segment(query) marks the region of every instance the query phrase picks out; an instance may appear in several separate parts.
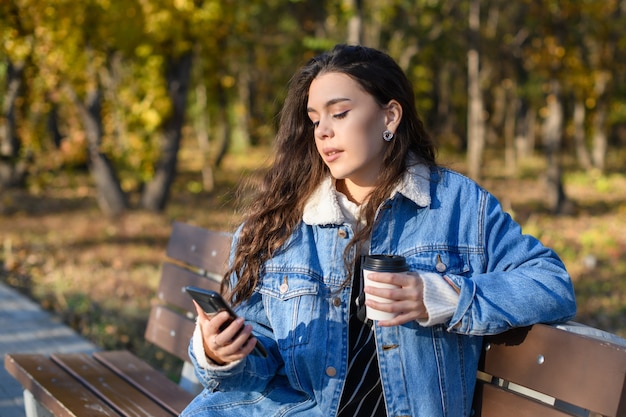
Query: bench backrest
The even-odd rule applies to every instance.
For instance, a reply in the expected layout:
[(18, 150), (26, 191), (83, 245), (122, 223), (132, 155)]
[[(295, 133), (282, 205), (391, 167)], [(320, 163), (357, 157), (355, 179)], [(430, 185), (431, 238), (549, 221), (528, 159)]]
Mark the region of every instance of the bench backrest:
[[(626, 346), (564, 330), (551, 326), (539, 324), (528, 328), (515, 329), (500, 335), (486, 338), (478, 373), (474, 415), (483, 417), (524, 416), (560, 417), (565, 416), (626, 416)], [(232, 236), (226, 233), (215, 232), (176, 221), (167, 248), (167, 261), (163, 263), (161, 279), (157, 294), (159, 302), (153, 306), (145, 336), (147, 340), (188, 362), (187, 349), (194, 327), (195, 312), (190, 298), (183, 289), (190, 285), (218, 290), (226, 267)]]
[(174, 222), (166, 252), (167, 258), (162, 266), (161, 277), (157, 292), (157, 303), (152, 307), (145, 335), (146, 340), (185, 361), (189, 361), (187, 350), (194, 329), (195, 310), (190, 297), (183, 288), (190, 285), (219, 291), (221, 279), (226, 270), (232, 235), (225, 233), (212, 231), (180, 222)]
[(580, 416), (626, 416), (626, 341), (593, 328), (571, 323), (572, 332), (553, 326), (538, 324), (528, 328), (514, 329), (500, 335), (486, 338), (478, 374), (477, 389), (474, 397), (478, 416), (486, 417), (505, 416), (538, 416), (547, 417)]

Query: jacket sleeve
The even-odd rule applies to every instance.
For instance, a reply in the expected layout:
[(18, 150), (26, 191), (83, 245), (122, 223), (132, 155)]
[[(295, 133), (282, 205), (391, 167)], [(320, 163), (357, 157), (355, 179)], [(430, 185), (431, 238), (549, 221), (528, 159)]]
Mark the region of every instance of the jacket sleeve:
[(540, 322), (547, 323), (562, 322), (573, 318), (576, 312), (575, 296), (571, 280), (563, 263), (554, 251), (544, 246), (534, 237), (522, 234), (521, 227), (503, 210), (495, 197), (481, 189), (479, 196), (480, 202), (478, 214), (479, 231), (484, 253), (484, 263), (479, 270), (474, 270), (470, 276), (447, 275), (460, 289), (459, 303), (449, 323), (449, 330), (465, 334), (483, 335), (500, 333), (514, 327), (528, 326)]
[(198, 337), (196, 333), (192, 338), (189, 345), (189, 354), (196, 376), (201, 384), (210, 391), (227, 391), (231, 390), (246, 391), (263, 391), (282, 366), (282, 362), (275, 343), (271, 335), (271, 330), (261, 323), (256, 322), (254, 315), (250, 317), (250, 312), (262, 306), (261, 296), (255, 293), (247, 306), (235, 311), (241, 316), (245, 317), (247, 324), (253, 324), (253, 334), (264, 346), (268, 352), (268, 357), (264, 358), (253, 353), (247, 356), (244, 360), (221, 366), (214, 364), (199, 356), (203, 350), (194, 345), (194, 339)]
[[(256, 291), (250, 299), (235, 308), (235, 312), (245, 319), (246, 324), (251, 324), (253, 328), (253, 334), (268, 352), (268, 357), (264, 358), (253, 353), (249, 355), (243, 360), (222, 366), (218, 366), (206, 359), (202, 346), (198, 344), (199, 331), (197, 327), (190, 341), (188, 351), (196, 376), (201, 384), (210, 391), (227, 391), (231, 390), (246, 391), (262, 391), (282, 367), (282, 360), (273, 337), (272, 331), (266, 316), (261, 295)], [(231, 261), (236, 243), (236, 234), (231, 251)]]

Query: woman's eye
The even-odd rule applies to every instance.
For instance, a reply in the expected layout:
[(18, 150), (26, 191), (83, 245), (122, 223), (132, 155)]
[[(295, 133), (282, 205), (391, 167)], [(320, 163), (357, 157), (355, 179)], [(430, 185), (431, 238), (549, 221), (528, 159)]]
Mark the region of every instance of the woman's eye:
[(342, 119), (346, 117), (349, 111), (350, 110), (347, 110), (338, 114), (335, 114), (333, 117), (337, 119)]
[(317, 128), (319, 125), (319, 121), (313, 121), (312, 123), (314, 128)]

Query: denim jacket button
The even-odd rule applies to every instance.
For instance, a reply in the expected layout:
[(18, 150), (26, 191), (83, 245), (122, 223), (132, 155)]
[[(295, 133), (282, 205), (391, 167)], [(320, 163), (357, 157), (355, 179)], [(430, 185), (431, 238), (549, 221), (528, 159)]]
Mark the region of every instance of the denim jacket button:
[(280, 285), (279, 290), (281, 294), (283, 294), (287, 292), (289, 288), (289, 285), (286, 283), (284, 283)]
[(334, 297), (332, 301), (334, 306), (337, 307), (341, 306), (342, 303), (340, 298), (338, 297)]
[(347, 236), (347, 232), (343, 229), (339, 229), (338, 231), (338, 235), (340, 238), (344, 238), (344, 240)]
[(442, 262), (438, 262), (435, 267), (438, 272), (442, 273), (446, 271), (447, 270), (447, 266), (443, 263)]
[(336, 369), (334, 367), (330, 366), (326, 368), (326, 372), (327, 376), (331, 377), (335, 377), (337, 373)]

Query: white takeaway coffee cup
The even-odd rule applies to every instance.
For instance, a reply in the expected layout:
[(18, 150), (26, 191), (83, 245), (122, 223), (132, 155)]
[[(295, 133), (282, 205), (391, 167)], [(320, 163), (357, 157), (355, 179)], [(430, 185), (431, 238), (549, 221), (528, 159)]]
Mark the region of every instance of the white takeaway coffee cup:
[[(369, 286), (383, 288), (399, 288), (397, 285), (382, 283), (370, 280), (368, 275), (372, 272), (405, 272), (409, 270), (404, 257), (397, 255), (386, 255), (368, 255), (363, 258), (362, 266), (362, 270), (364, 286)], [(366, 306), (366, 315), (368, 319), (375, 320), (392, 320), (397, 314), (379, 310)], [(384, 303), (392, 303), (393, 301), (388, 299), (372, 295), (366, 293), (364, 298)]]

